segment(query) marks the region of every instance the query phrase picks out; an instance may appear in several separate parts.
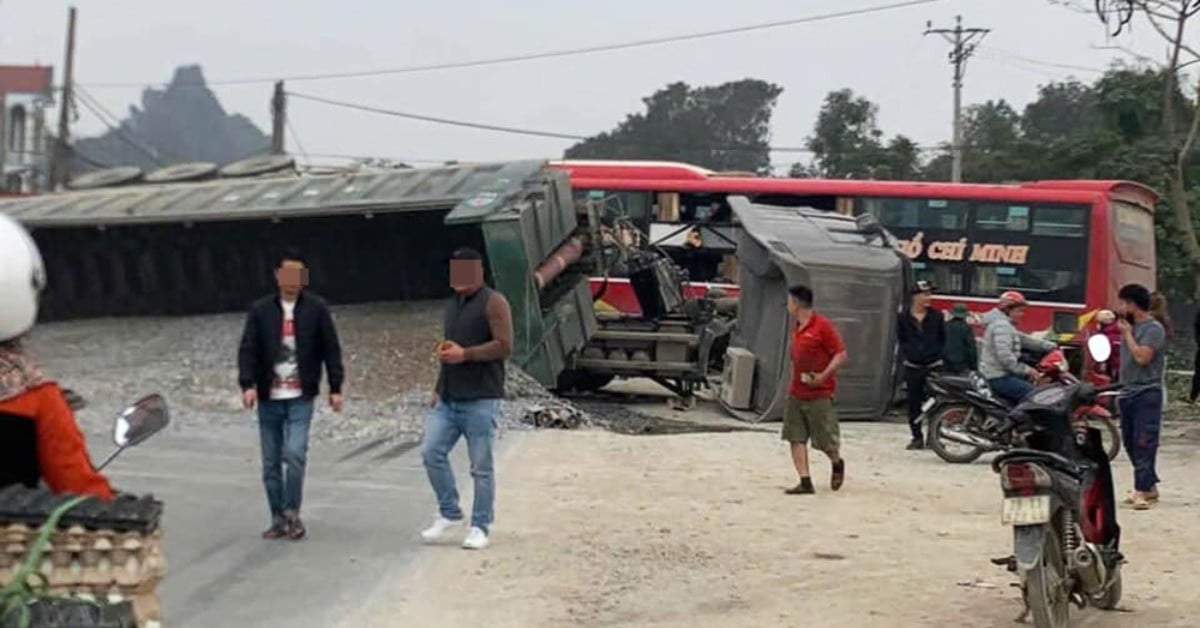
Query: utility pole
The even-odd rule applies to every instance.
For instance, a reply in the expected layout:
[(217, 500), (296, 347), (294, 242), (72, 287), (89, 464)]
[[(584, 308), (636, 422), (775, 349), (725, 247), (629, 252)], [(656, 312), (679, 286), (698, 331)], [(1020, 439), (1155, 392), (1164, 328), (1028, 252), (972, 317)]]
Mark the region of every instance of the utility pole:
[(276, 81), (271, 102), (272, 124), (272, 154), (285, 154), (286, 106), (286, 93), (283, 81)]
[(953, 78), (953, 114), (952, 137), (952, 171), (951, 180), (956, 183), (961, 182), (962, 172), (963, 150), (962, 142), (961, 93), (966, 62), (973, 53), (977, 45), (991, 29), (963, 28), (961, 14), (956, 19), (955, 29), (932, 29), (932, 22), (928, 22), (924, 35), (939, 34), (953, 46), (948, 56), (954, 69)]
[(50, 191), (58, 189), (59, 185), (66, 185), (70, 177), (70, 115), (73, 99), (73, 69), (75, 45), (76, 8), (72, 5), (69, 9), (69, 17), (61, 98), (59, 105), (59, 118), (58, 135), (54, 144), (53, 159), (51, 166)]

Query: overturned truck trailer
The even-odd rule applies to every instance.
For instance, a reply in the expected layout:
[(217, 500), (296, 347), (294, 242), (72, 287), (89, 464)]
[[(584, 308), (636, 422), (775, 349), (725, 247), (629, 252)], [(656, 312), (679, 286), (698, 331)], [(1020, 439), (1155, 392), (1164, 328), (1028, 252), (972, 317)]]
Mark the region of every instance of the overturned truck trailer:
[(318, 176), (277, 175), (259, 178), (222, 179), (200, 183), (141, 184), (21, 198), (0, 198), (0, 210), (29, 227), (45, 258), (49, 282), (42, 309), (43, 320), (139, 315), (177, 315), (237, 311), (271, 288), (274, 257), (282, 246), (297, 246), (304, 252), (311, 267), (310, 282), (314, 290), (336, 304), (441, 298), (448, 295), (446, 259), (456, 246), (483, 246), (482, 235), (478, 227), (446, 225), (443, 219), (456, 205), (486, 211), (531, 199), (570, 203), (567, 175), (546, 169), (540, 160)]
[(838, 373), (838, 416), (849, 419), (877, 419), (885, 412), (893, 396), (896, 374), (896, 319), (904, 300), (907, 273), (906, 262), (895, 247), (895, 240), (869, 217), (854, 218), (815, 209), (754, 204), (743, 197), (732, 197), (730, 203), (742, 226), (737, 235), (741, 305), (721, 385), (721, 404), (735, 416), (753, 421), (780, 420), (790, 378), (789, 351), (792, 325), (785, 309), (789, 286), (805, 283), (815, 291), (815, 309), (832, 320), (844, 339), (851, 361)]
[(513, 304), (515, 325), (514, 361), (546, 385), (554, 384), (567, 356), (577, 353), (596, 328), (586, 276), (575, 269), (542, 284), (534, 271), (579, 227), (566, 173), (547, 168), (545, 161), (527, 161), (317, 176), (288, 175), (157, 185), (132, 185), (0, 201), (0, 209), (29, 227), (45, 258), (48, 285), (41, 310), (42, 320), (141, 315), (179, 315), (238, 311), (272, 288), (273, 257), (286, 245), (301, 248), (310, 266), (310, 286), (333, 304), (430, 299), (449, 296), (447, 259), (455, 248), (466, 245), (487, 251), (488, 275)]

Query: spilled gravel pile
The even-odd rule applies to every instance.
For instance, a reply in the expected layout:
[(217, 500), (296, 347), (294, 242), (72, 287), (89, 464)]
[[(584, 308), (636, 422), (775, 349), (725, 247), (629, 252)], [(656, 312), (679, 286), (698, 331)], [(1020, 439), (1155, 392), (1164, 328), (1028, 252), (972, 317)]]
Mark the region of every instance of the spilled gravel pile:
[[(81, 423), (88, 431), (106, 431), (113, 417), (136, 398), (157, 391), (170, 403), (174, 431), (202, 430), (254, 421), (254, 413), (241, 408), (237, 379), (236, 355), (245, 315), (238, 313), (170, 318), (104, 319), (55, 323), (38, 326), (28, 341), (30, 350), (49, 375), (86, 398), (88, 406), (77, 413)], [(322, 397), (311, 428), (313, 441), (357, 441), (383, 438), (414, 439), (420, 436), (437, 370), (431, 349), (440, 335), (441, 304), (436, 302), (409, 302), (335, 307), (334, 314), (341, 341), (346, 372), (344, 413), (334, 414)]]
[[(236, 358), (244, 317), (243, 313), (169, 318), (133, 318), (62, 322), (39, 326), (28, 341), (30, 350), (49, 375), (82, 396), (88, 404), (77, 415), (87, 431), (104, 432), (121, 409), (147, 393), (161, 393), (171, 406), (173, 431), (203, 430), (255, 421), (253, 412), (242, 409), (237, 382)], [(407, 302), (335, 307), (334, 314), (344, 353), (346, 406), (342, 414), (333, 414), (324, 398), (319, 402), (311, 431), (313, 441), (366, 442), (380, 441), (411, 442), (421, 439), (438, 367), (432, 351), (441, 334), (441, 302)], [(503, 403), (499, 422), (502, 429), (572, 429), (592, 426), (627, 434), (662, 434), (695, 431), (684, 422), (658, 418), (618, 403), (572, 402), (555, 396), (528, 375), (511, 365), (508, 371), (508, 397)]]

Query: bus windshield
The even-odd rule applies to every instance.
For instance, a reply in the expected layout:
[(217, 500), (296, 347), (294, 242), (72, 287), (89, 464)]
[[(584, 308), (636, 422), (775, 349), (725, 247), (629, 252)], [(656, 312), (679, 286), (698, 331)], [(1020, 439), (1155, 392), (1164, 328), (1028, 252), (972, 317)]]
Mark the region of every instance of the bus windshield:
[(1127, 202), (1113, 200), (1111, 204), (1114, 216), (1113, 223), (1115, 227), (1118, 254), (1122, 261), (1151, 269), (1154, 264), (1154, 219), (1152, 213), (1145, 208)]
[(912, 261), (915, 278), (932, 282), (943, 296), (994, 298), (1006, 290), (1019, 290), (1032, 300), (1079, 305), (1085, 304), (1090, 207), (1086, 205), (924, 198), (873, 198), (860, 198), (859, 211), (872, 214), (901, 241), (904, 252)]

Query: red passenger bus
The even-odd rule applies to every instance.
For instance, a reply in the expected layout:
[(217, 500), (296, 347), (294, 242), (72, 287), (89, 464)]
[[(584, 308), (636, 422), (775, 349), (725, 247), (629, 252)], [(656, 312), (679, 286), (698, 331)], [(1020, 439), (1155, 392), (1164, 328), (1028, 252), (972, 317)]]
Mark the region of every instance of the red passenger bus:
[[(1117, 289), (1128, 281), (1155, 287), (1154, 191), (1144, 185), (1122, 181), (1043, 181), (1006, 185), (882, 181), (767, 178), (716, 173), (686, 164), (626, 161), (560, 161), (551, 165), (569, 172), (577, 201), (592, 200), (627, 217), (649, 236), (650, 242), (688, 261), (687, 236), (694, 227), (703, 235), (703, 252), (724, 257), (716, 272), (697, 278), (688, 291), (694, 295), (716, 286), (736, 295), (733, 236), (736, 226), (724, 198), (742, 194), (757, 202), (777, 205), (808, 206), (851, 215), (872, 214), (902, 242), (917, 279), (931, 280), (938, 289), (936, 304), (945, 309), (960, 301), (976, 312), (990, 310), (999, 294), (1009, 289), (1023, 292), (1033, 305), (1021, 325), (1025, 332), (1044, 332), (1063, 342), (1078, 342), (1077, 332), (1089, 324), (1097, 310), (1114, 307)], [(605, 284), (602, 300), (617, 310), (635, 313), (639, 307), (627, 281), (593, 279), (594, 294)]]

